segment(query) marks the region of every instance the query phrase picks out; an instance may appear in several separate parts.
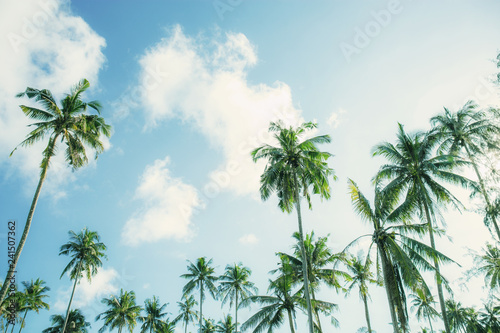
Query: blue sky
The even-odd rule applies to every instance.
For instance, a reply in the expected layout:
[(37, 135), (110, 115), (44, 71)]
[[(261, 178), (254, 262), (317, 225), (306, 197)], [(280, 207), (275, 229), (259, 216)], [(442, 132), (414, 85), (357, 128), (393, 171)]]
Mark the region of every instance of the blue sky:
[[(338, 252), (354, 238), (371, 230), (353, 214), (347, 190), (347, 176), (357, 182), (366, 194), (371, 193), (370, 180), (383, 161), (371, 156), (370, 149), (379, 142), (394, 140), (398, 121), (409, 131), (427, 130), (429, 118), (447, 107), (455, 109), (472, 97), (483, 106), (498, 105), (498, 89), (488, 84), (500, 46), (500, 3), (493, 1), (356, 1), (186, 1), (81, 1), (32, 0), (21, 2), (0, 2), (1, 49), (0, 108), (0, 216), (5, 232), (8, 219), (17, 220), (19, 238), (37, 182), (43, 143), (7, 156), (29, 131), (23, 115), (14, 96), (28, 86), (49, 89), (60, 98), (83, 76), (92, 83), (85, 99), (99, 99), (104, 105), (103, 116), (113, 127), (113, 135), (106, 143), (106, 151), (88, 166), (73, 173), (64, 164), (61, 156), (53, 160), (18, 269), (17, 281), (40, 277), (49, 285), (51, 310), (29, 315), (25, 332), (37, 332), (49, 326), (49, 315), (64, 312), (72, 284), (67, 276), (59, 277), (68, 259), (58, 256), (59, 247), (68, 240), (68, 230), (97, 229), (107, 247), (108, 259), (90, 286), (84, 283), (77, 288), (75, 301), (92, 324), (91, 332), (97, 332), (102, 324), (93, 320), (103, 309), (99, 300), (122, 288), (136, 291), (138, 302), (157, 294), (173, 315), (177, 313), (187, 261), (203, 256), (213, 258), (217, 273), (222, 275), (225, 265), (240, 261), (254, 271), (252, 277), (262, 294), (267, 290), (268, 271), (276, 267), (275, 251), (290, 251), (297, 217), (280, 213), (274, 198), (262, 203), (258, 194), (258, 177), (264, 166), (252, 163), (247, 152), (267, 140), (266, 129), (269, 121), (281, 118), (291, 122), (316, 120), (319, 124), (318, 133), (330, 134), (333, 142), (321, 148), (336, 155), (329, 161), (339, 179), (332, 183), (332, 200), (324, 202), (315, 199), (313, 212), (304, 212), (305, 229), (323, 237), (330, 233), (330, 246)], [(444, 213), (453, 242), (442, 237), (437, 246), (463, 266), (445, 266), (444, 273), (451, 280), (458, 299), (467, 305), (478, 304), (486, 295), (476, 280), (469, 282), (470, 291), (462, 289), (461, 273), (471, 266), (467, 248), (479, 250), (490, 238), (478, 215), (451, 211)], [(340, 304), (339, 320), (342, 327), (328, 331), (351, 332), (364, 325), (362, 305), (354, 293), (349, 299), (325, 288), (322, 298)], [(373, 327), (379, 332), (389, 331), (389, 316), (383, 288), (372, 289)], [(208, 299), (205, 313), (217, 321), (230, 310)], [(241, 311), (242, 323), (255, 309)], [(304, 323), (304, 314), (298, 314), (299, 332)], [(0, 274), (7, 268), (2, 260)]]

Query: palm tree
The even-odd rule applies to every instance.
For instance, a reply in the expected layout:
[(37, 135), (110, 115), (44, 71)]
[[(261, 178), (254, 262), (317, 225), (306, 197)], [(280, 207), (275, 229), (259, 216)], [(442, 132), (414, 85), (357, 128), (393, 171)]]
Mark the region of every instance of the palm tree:
[[(421, 290), (430, 295), (430, 291), (419, 270), (428, 271), (435, 271), (435, 268), (427, 260), (434, 259), (440, 262), (452, 262), (452, 260), (428, 246), (405, 235), (410, 232), (421, 233), (427, 230), (427, 224), (394, 224), (394, 222), (406, 220), (405, 211), (394, 209), (397, 202), (397, 196), (392, 192), (381, 191), (378, 185), (375, 186), (374, 207), (372, 208), (368, 200), (359, 189), (356, 183), (349, 179), (349, 189), (354, 209), (362, 219), (372, 223), (374, 228), (374, 234), (362, 235), (349, 244), (344, 251), (355, 244), (363, 237), (371, 237), (367, 258), (370, 258), (371, 249), (375, 247), (377, 251), (377, 271), (382, 273), (385, 288), (387, 296), (392, 323), (394, 333), (408, 332), (408, 319), (404, 286), (413, 291)], [(442, 279), (442, 275), (437, 275)]]
[(187, 327), (190, 322), (194, 322), (199, 316), (198, 312), (194, 308), (197, 304), (197, 303), (191, 294), (188, 298), (185, 294), (182, 298), (186, 301), (182, 302), (177, 302), (180, 309), (180, 313), (173, 321), (174, 324), (181, 320), (183, 321), (185, 328), (185, 333), (187, 333)]
[(420, 319), (426, 318), (429, 323), (431, 332), (434, 332), (432, 325), (432, 319), (436, 317), (440, 317), (439, 313), (434, 309), (433, 304), (436, 303), (431, 295), (428, 295), (421, 290), (417, 290), (414, 294), (410, 295), (412, 298), (412, 307), (416, 312), (417, 319), (422, 320)]
[(236, 324), (233, 320), (231, 316), (232, 315), (228, 315), (224, 317), (224, 319), (219, 321), (215, 332), (226, 333), (233, 333), (237, 332), (236, 329)]
[(180, 276), (186, 279), (189, 279), (188, 283), (184, 286), (183, 290), (184, 296), (192, 293), (195, 289), (199, 290), (200, 303), (199, 328), (200, 333), (202, 328), (202, 320), (203, 316), (202, 307), (205, 296), (205, 289), (207, 289), (210, 295), (215, 299), (217, 298), (217, 289), (214, 283), (219, 279), (214, 274), (214, 268), (211, 267), (212, 259), (207, 261), (206, 257), (197, 258), (196, 264), (189, 262), (188, 269), (189, 273)]
[(370, 259), (366, 257), (366, 260), (360, 256), (356, 257), (352, 257), (348, 262), (347, 267), (351, 274), (351, 281), (347, 288), (346, 297), (355, 286), (357, 286), (359, 290), (359, 295), (364, 305), (365, 312), (365, 316), (367, 324), (368, 333), (372, 333), (372, 331), (367, 300), (370, 297), (368, 291), (368, 283), (372, 283), (374, 284), (381, 285), (381, 282), (375, 279), (370, 269), (372, 263)]
[(479, 171), (477, 158), (485, 154), (486, 149), (492, 148), (496, 150), (500, 150), (496, 141), (496, 136), (500, 134), (500, 128), (492, 120), (487, 117), (487, 113), (478, 110), (478, 105), (472, 101), (468, 101), (461, 109), (453, 113), (445, 107), (443, 113), (431, 118), (431, 122), (434, 127), (433, 135), (437, 137), (440, 142), (440, 146), (437, 152), (453, 155), (458, 155), (464, 151), (467, 158), (471, 163), (479, 181), (480, 191), (486, 202), (486, 213), (485, 223), (489, 226), (492, 222), (497, 236), (500, 241), (500, 229), (496, 220), (495, 214), (490, 214), (494, 210), (493, 203), (488, 193), (484, 180)]
[[(349, 280), (350, 276), (345, 272), (335, 269), (335, 263), (345, 261), (341, 256), (334, 254), (327, 244), (328, 240), (328, 236), (315, 239), (314, 230), (310, 234), (306, 234), (303, 245), (305, 250), (307, 261), (308, 280), (311, 292), (312, 303), (316, 303), (316, 293), (319, 289), (320, 284), (323, 283), (330, 287), (334, 287), (337, 291), (342, 288), (339, 282), (339, 277)], [(299, 282), (303, 283), (303, 268), (299, 232), (294, 232), (293, 237), (296, 241), (293, 247), (294, 253), (292, 256), (285, 253), (278, 252), (277, 254), (286, 258), (297, 278), (294, 282)], [(313, 309), (319, 331), (322, 332), (321, 324), (319, 316), (319, 309), (313, 306)]]
[(70, 324), (64, 331), (63, 328), (64, 324), (66, 321), (66, 315), (53, 315), (50, 317), (53, 326), (46, 329), (41, 332), (44, 333), (62, 333), (60, 332), (69, 333), (88, 333), (88, 329), (91, 325), (90, 323), (85, 321), (85, 317), (78, 308), (70, 311), (69, 320)]
[(213, 319), (204, 319), (204, 323), (202, 329), (202, 333), (215, 333), (216, 331), (216, 327)]
[[(290, 214), (295, 206), (297, 213), (302, 257), (303, 271), (307, 273), (307, 260), (303, 243), (304, 241), (300, 201), (302, 194), (306, 199), (311, 210), (312, 207), (310, 199), (309, 187), (312, 187), (312, 194), (319, 194), (321, 198), (330, 199), (329, 177), (335, 178), (333, 170), (328, 167), (327, 161), (331, 154), (319, 151), (315, 145), (332, 141), (328, 135), (317, 136), (307, 139), (303, 138), (309, 130), (315, 129), (317, 125), (311, 122), (304, 123), (296, 128), (291, 127), (287, 128), (280, 122), (276, 123), (270, 122), (269, 131), (275, 133), (274, 137), (278, 144), (278, 148), (267, 144), (257, 148), (251, 153), (254, 163), (261, 159), (268, 161), (260, 180), (260, 191), (262, 200), (267, 200), (273, 192), (277, 193), (279, 200), (279, 209)], [(313, 320), (308, 277), (305, 273), (304, 284), (308, 317), (309, 333), (313, 333)]]
[(489, 303), (484, 305), (484, 311), (479, 312), (479, 322), (484, 328), (488, 333), (500, 333), (500, 305), (495, 306), (491, 303)]
[(159, 299), (156, 295), (151, 299), (146, 299), (144, 309), (146, 316), (138, 317), (139, 321), (143, 323), (141, 327), (141, 333), (151, 333), (159, 331), (167, 324), (162, 319), (169, 314), (164, 311), (168, 304), (159, 305), (161, 304)]
[(485, 250), (485, 254), (475, 257), (476, 268), (474, 270), (480, 273), (485, 274), (485, 283), (492, 291), (500, 288), (500, 249), (490, 244), (486, 244), (487, 249)]
[(63, 333), (68, 321), (71, 306), (76, 286), (84, 276), (85, 276), (90, 283), (92, 276), (97, 274), (98, 270), (102, 265), (101, 258), (106, 258), (104, 251), (106, 250), (106, 246), (100, 242), (100, 237), (97, 232), (88, 230), (86, 227), (77, 234), (73, 231), (69, 231), (70, 241), (67, 243), (61, 246), (59, 255), (68, 255), (72, 258), (68, 264), (64, 269), (60, 277), (61, 279), (68, 271), (70, 274), (70, 279), (75, 281), (73, 287), (66, 313), (66, 320), (63, 329)]
[(258, 303), (263, 306), (259, 311), (248, 319), (241, 327), (243, 332), (252, 327), (255, 327), (252, 333), (258, 333), (266, 331), (271, 332), (281, 326), (285, 319), (285, 314), (287, 315), (291, 333), (295, 333), (294, 322), (296, 311), (301, 299), (300, 290), (292, 294), (292, 279), (279, 279), (275, 281), (269, 281), (270, 285), (267, 291), (273, 296), (259, 296), (255, 295), (243, 300), (242, 304), (247, 305), (251, 303)]
[[(401, 124), (399, 124), (396, 145), (385, 142), (374, 147), (374, 155), (383, 155), (391, 164), (382, 165), (374, 180), (378, 183), (383, 180), (389, 181), (384, 191), (393, 192), (393, 196), (405, 195), (405, 200), (398, 209), (411, 213), (418, 212), (427, 224), (431, 247), (435, 249), (433, 218), (436, 212), (436, 206), (452, 203), (457, 207), (461, 204), (450, 192), (436, 180), (442, 180), (465, 187), (474, 187), (474, 183), (466, 178), (451, 172), (453, 168), (467, 165), (466, 161), (458, 159), (453, 155), (444, 155), (432, 156), (437, 136), (418, 133), (411, 135), (406, 134)], [(442, 317), (446, 332), (451, 333), (448, 323), (438, 260), (434, 257), (434, 266), (436, 270), (436, 279)]]
[(108, 298), (104, 298), (100, 301), (107, 306), (108, 310), (100, 314), (96, 317), (96, 321), (102, 318), (104, 321), (104, 325), (99, 329), (99, 333), (105, 332), (106, 329), (113, 330), (114, 328), (118, 328), (118, 333), (121, 333), (123, 328), (127, 327), (130, 333), (132, 333), (135, 326), (140, 315), (141, 307), (136, 304), (136, 297), (134, 291), (125, 291), (121, 288), (119, 297), (112, 295)]
[(257, 289), (254, 284), (248, 280), (251, 274), (251, 270), (240, 263), (236, 264), (226, 266), (225, 273), (219, 279), (220, 283), (219, 288), (219, 293), (222, 298), (222, 306), (229, 300), (230, 307), (235, 306), (235, 332), (238, 333), (238, 315), (239, 301), (248, 297), (256, 293)]
[(51, 289), (48, 287), (44, 286), (45, 282), (39, 278), (35, 281), (31, 280), (30, 282), (24, 281), (22, 283), (25, 289), (24, 292), (24, 308), (25, 312), (21, 323), (19, 333), (20, 333), (25, 324), (25, 319), (27, 315), (28, 311), (36, 311), (38, 314), (40, 309), (49, 309), (50, 305), (44, 302), (44, 298), (49, 297), (45, 293)]
[[(66, 144), (66, 161), (74, 170), (85, 165), (88, 161), (86, 154), (86, 146), (95, 151), (95, 158), (105, 150), (100, 138), (101, 134), (110, 137), (111, 133), (111, 126), (106, 124), (103, 118), (96, 115), (85, 114), (88, 107), (94, 109), (100, 114), (101, 106), (99, 101), (83, 102), (81, 96), (89, 87), (89, 83), (86, 79), (82, 79), (61, 102), (62, 110), (57, 104), (51, 92), (46, 89), (40, 90), (28, 87), (25, 91), (17, 95), (17, 97), (26, 97), (33, 99), (41, 105), (43, 109), (21, 105), (20, 107), (26, 116), (38, 122), (32, 124), (35, 128), (19, 146), (29, 147), (49, 136), (49, 141), (43, 153), (40, 178), (30, 207), (23, 233), (19, 241), (15, 254), (4, 281), (10, 281), (13, 275), (21, 253), (26, 241), (42, 186), (46, 176), (50, 161), (57, 151), (57, 141), (60, 137)], [(3, 284), (0, 294), (0, 302), (5, 299), (10, 282)]]
[(161, 333), (175, 333), (175, 323), (167, 318), (167, 319), (164, 320), (163, 325), (159, 328), (158, 332)]

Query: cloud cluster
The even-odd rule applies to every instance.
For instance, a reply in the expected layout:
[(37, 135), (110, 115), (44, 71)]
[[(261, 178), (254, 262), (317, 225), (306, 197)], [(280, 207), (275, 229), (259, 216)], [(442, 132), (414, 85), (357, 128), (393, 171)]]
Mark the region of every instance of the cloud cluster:
[(150, 48), (140, 59), (141, 72), (139, 85), (135, 88), (138, 101), (145, 113), (146, 127), (152, 128), (171, 118), (179, 118), (207, 137), (209, 143), (224, 154), (225, 159), (209, 176), (214, 179), (225, 178), (224, 185), (219, 184), (220, 190), (231, 190), (238, 194), (254, 193), (258, 189), (259, 177), (262, 168), (256, 168), (251, 159), (249, 154), (252, 149), (270, 140), (267, 131), (270, 121), (281, 119), (290, 124), (294, 124), (300, 121), (301, 111), (294, 107), (290, 87), (281, 82), (275, 82), (272, 86), (264, 84), (251, 84), (247, 78), (247, 71), (258, 62), (255, 48), (242, 33), (228, 33), (221, 35), (219, 31), (211, 38), (199, 37), (193, 38), (185, 35), (180, 27), (176, 26), (170, 31), (169, 36)]
[(174, 238), (178, 240), (188, 240), (193, 236), (191, 218), (195, 209), (203, 207), (196, 190), (193, 186), (183, 183), (181, 179), (172, 177), (168, 168), (171, 159), (168, 156), (162, 160), (157, 160), (151, 165), (146, 166), (145, 170), (140, 179), (140, 182), (134, 197), (142, 202), (142, 206), (126, 223), (122, 231), (122, 239), (128, 245), (135, 246), (144, 242), (154, 242), (163, 239)]
[[(6, 157), (14, 147), (23, 140), (30, 129), (26, 127), (30, 122), (17, 105), (30, 102), (16, 99), (15, 95), (28, 87), (50, 89), (56, 96), (60, 97), (82, 78), (87, 78), (95, 88), (97, 82), (98, 74), (105, 61), (102, 51), (106, 44), (104, 39), (93, 31), (83, 19), (72, 14), (67, 1), (57, 0), (28, 0), (3, 2), (0, 11), (0, 30), (6, 33), (0, 40), (0, 64), (2, 64), (2, 80), (0, 80), (0, 156)], [(39, 165), (44, 144), (37, 144), (34, 148), (18, 150), (8, 162), (9, 171), (6, 176), (18, 169), (34, 183), (39, 173)], [(52, 179), (49, 186), (55, 194), (59, 184), (72, 178), (68, 168), (64, 166), (63, 158), (55, 158), (52, 164), (49, 175)], [(1, 158), (0, 163), (4, 164), (5, 159)]]

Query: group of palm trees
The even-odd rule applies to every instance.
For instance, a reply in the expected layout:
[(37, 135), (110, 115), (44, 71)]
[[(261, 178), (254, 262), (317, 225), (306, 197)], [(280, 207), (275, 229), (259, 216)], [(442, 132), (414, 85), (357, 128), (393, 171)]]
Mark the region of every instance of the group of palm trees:
[[(321, 199), (330, 199), (330, 181), (337, 179), (327, 163), (332, 154), (318, 150), (317, 145), (331, 142), (328, 135), (310, 136), (309, 132), (318, 126), (310, 121), (297, 126), (287, 126), (281, 122), (271, 122), (269, 131), (273, 133), (274, 145), (266, 144), (252, 151), (251, 156), (255, 162), (264, 159), (267, 163), (261, 178), (260, 196), (266, 200), (276, 193), (279, 208), (286, 213), (297, 212), (298, 232), (293, 235), (295, 242), (292, 254), (279, 253), (279, 267), (271, 272), (275, 277), (269, 281), (268, 295), (255, 295), (257, 289), (249, 280), (250, 270), (240, 264), (228, 265), (223, 276), (216, 276), (210, 259), (203, 257), (188, 265), (188, 273), (180, 276), (189, 280), (184, 288), (178, 317), (168, 320), (165, 307), (156, 296), (146, 300), (144, 310), (136, 304), (134, 291), (122, 291), (101, 301), (108, 308), (95, 319), (105, 321), (100, 332), (117, 328), (120, 333), (125, 327), (131, 332), (138, 321), (143, 323), (141, 332), (172, 332), (176, 323), (182, 322), (186, 332), (189, 323), (197, 318), (199, 332), (238, 332), (238, 309), (256, 302), (262, 307), (239, 327), (243, 331), (252, 329), (254, 333), (271, 332), (287, 319), (292, 333), (297, 329), (295, 318), (297, 309), (302, 309), (307, 316), (308, 333), (323, 332), (320, 314), (329, 316), (333, 325), (338, 324), (332, 313), (338, 305), (317, 299), (320, 283), (347, 292), (357, 287), (364, 306), (367, 332), (373, 332), (368, 306), (369, 284), (385, 286), (393, 332), (410, 332), (407, 302), (407, 292), (418, 318), (426, 320), (432, 332), (435, 318), (442, 320), (445, 332), (500, 332), (500, 300), (494, 295), (500, 287), (500, 196), (495, 181), (496, 172), (488, 169), (489, 162), (498, 160), (500, 133), (500, 110), (491, 108), (482, 111), (472, 100), (455, 112), (448, 110), (431, 118), (431, 129), (426, 132), (407, 133), (400, 123), (395, 143), (380, 143), (373, 148), (373, 155), (387, 159), (372, 179), (374, 190), (372, 204), (353, 180), (347, 180), (355, 212), (373, 227), (373, 233), (360, 236), (339, 253), (334, 253), (326, 244), (327, 236), (315, 240), (314, 233), (304, 235), (301, 200), (312, 210), (311, 195), (318, 194)], [(20, 105), (24, 114), (35, 121), (34, 128), (20, 145), (27, 147), (48, 137), (48, 143), (43, 152), (39, 182), (34, 195), (23, 232), (0, 292), (0, 316), (7, 318), (9, 297), (16, 297), (19, 331), (25, 326), (27, 313), (49, 308), (45, 300), (48, 289), (42, 279), (23, 283), (24, 289), (6, 297), (11, 281), (27, 238), (43, 183), (59, 142), (65, 141), (65, 160), (74, 170), (88, 163), (86, 150), (91, 149), (96, 157), (105, 150), (100, 136), (111, 136), (111, 128), (100, 115), (101, 105), (98, 101), (82, 102), (82, 95), (90, 85), (84, 78), (64, 97), (59, 107), (50, 90), (29, 88), (17, 96), (32, 99), (42, 108)], [(465, 208), (448, 186), (465, 188), (478, 203), (477, 211), (484, 217), (484, 222), (491, 232), (493, 244), (487, 244), (483, 254), (476, 257), (474, 272), (483, 274), (490, 296), (482, 311), (464, 307), (459, 302), (445, 296), (445, 289), (450, 290), (449, 282), (441, 273), (441, 265), (456, 263), (437, 248), (436, 237), (447, 233), (441, 224), (443, 207)], [(70, 241), (61, 247), (60, 254), (72, 257), (60, 276), (69, 275), (74, 284), (65, 316), (52, 316), (53, 326), (43, 332), (85, 332), (90, 325), (78, 309), (70, 310), (77, 284), (84, 278), (90, 281), (102, 264), (106, 248), (96, 232), (84, 228), (80, 233), (70, 232)], [(235, 308), (235, 318), (227, 314), (216, 326), (214, 320), (203, 318), (203, 303), (207, 294)], [(371, 241), (365, 255), (356, 257), (348, 252), (364, 237), (370, 237)], [(437, 294), (437, 302), (432, 294), (431, 282), (427, 281), (425, 272), (432, 273)], [(471, 180), (462, 174), (470, 169), (478, 180)], [(2, 324), (5, 331), (12, 325), (11, 333), (15, 326), (5, 320)], [(97, 111), (96, 115), (87, 114), (88, 108)], [(434, 307), (434, 303), (439, 303), (439, 312)], [(199, 304), (199, 312), (193, 308)]]

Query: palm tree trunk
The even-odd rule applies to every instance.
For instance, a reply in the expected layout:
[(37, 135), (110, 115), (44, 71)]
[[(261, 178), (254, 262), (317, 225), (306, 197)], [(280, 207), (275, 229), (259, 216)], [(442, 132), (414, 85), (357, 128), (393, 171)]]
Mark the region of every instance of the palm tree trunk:
[(67, 310), (65, 321), (61, 333), (65, 333), (65, 331), (67, 324), (70, 312), (70, 309), (72, 301), (74, 294), (78, 279), (76, 276), (70, 299)]
[(238, 309), (238, 290), (236, 290), (235, 305), (235, 329), (236, 327), (235, 333), (238, 333), (238, 315), (237, 317)]
[(291, 333), (295, 333), (292, 317), (292, 314), (290, 309), (287, 309), (288, 316), (289, 320), (290, 330), (291, 328)]
[(13, 325), (10, 333), (13, 333), (15, 326), (15, 322)]
[[(32, 202), (27, 219), (22, 235), (17, 247), (12, 263), (9, 268), (3, 285), (0, 291), (0, 303), (5, 299), (11, 280), (14, 275), (17, 264), (22, 250), (26, 241), (30, 228), (32, 220), (37, 203), (47, 172), (51, 156), (49, 156), (46, 163), (42, 169), (39, 181)], [(46, 149), (52, 149), (55, 144), (57, 138), (57, 134), (53, 140), (49, 141), (49, 144)]]
[(200, 283), (200, 311), (199, 328), (199, 333), (203, 332), (202, 331), (202, 322), (203, 318), (202, 311), (202, 307), (203, 299), (202, 301), (203, 291), (203, 284), (201, 280)]
[[(467, 153), (468, 157), (472, 164), (480, 184), (481, 190), (486, 202), (488, 210), (490, 211), (492, 210), (492, 206), (487, 192), (485, 186), (484, 182), (480, 174), (476, 163), (469, 150), (467, 145), (464, 145)], [(500, 229), (494, 215), (490, 215), (495, 228), (497, 235), (499, 242), (500, 240)]]
[(300, 205), (300, 199), (298, 183), (297, 176), (298, 175), (294, 174), (295, 188), (296, 206), (298, 218), (298, 224), (300, 240), (300, 245), (302, 257), (302, 266), (304, 281), (304, 289), (306, 298), (308, 318), (309, 333), (313, 333), (313, 321), (310, 297), (309, 290), (308, 272), (307, 267), (307, 259), (304, 244), (304, 240), (303, 233), (301, 212)]
[[(446, 308), (443, 291), (440, 271), (438, 262), (437, 258), (433, 258), (434, 263), (436, 272), (436, 279), (439, 299), (442, 317), (444, 324), (446, 333), (451, 333), (447, 316)], [(423, 203), (426, 217), (429, 228), (429, 233), (431, 246), (435, 251), (436, 249), (434, 238), (432, 223), (429, 210), (428, 204), (426, 200), (424, 200)]]
[(431, 317), (429, 316), (428, 315), (428, 319), (430, 327), (431, 333), (433, 333), (434, 332), (431, 321)]
[[(319, 330), (320, 333), (324, 332), (322, 330), (322, 328), (321, 326), (319, 314), (317, 309), (316, 306), (313, 310), (316, 318)], [(316, 299), (315, 295), (314, 290), (311, 289), (311, 293), (312, 299), (315, 303)]]
[(368, 333), (372, 333), (371, 325), (370, 320), (368, 307), (366, 294), (362, 296), (365, 310), (365, 315), (367, 323), (368, 331)]
[(26, 316), (27, 316), (28, 310), (27, 308), (26, 310), (21, 323), (19, 333), (21, 333), (21, 331), (24, 325)]
[(382, 263), (382, 269), (385, 287), (389, 305), (393, 329), (394, 333), (400, 333), (399, 324), (395, 310), (394, 300), (390, 286), (394, 283), (390, 281), (389, 270), (390, 266), (384, 252), (380, 245), (377, 246)]
[(186, 320), (185, 325), (185, 333), (187, 333), (188, 320), (187, 322)]

